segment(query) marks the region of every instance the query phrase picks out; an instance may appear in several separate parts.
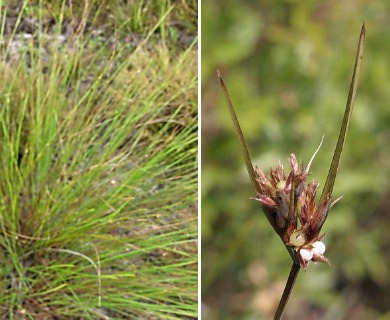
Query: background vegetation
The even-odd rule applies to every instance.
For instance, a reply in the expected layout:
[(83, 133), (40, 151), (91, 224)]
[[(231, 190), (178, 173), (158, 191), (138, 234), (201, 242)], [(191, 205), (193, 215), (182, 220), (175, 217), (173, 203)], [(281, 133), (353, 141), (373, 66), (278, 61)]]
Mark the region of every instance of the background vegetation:
[(196, 1), (182, 1), (175, 3), (160, 1), (14, 1), (0, 2), (0, 293), (0, 319), (194, 319), (197, 315), (197, 11)]
[(343, 199), (332, 209), (323, 229), (331, 266), (311, 264), (306, 272), (300, 274), (284, 319), (388, 319), (390, 306), (387, 296), (390, 289), (390, 236), (389, 232), (390, 158), (389, 138), (390, 134), (390, 75), (389, 70), (390, 35), (387, 31), (389, 4), (382, 1), (259, 1), (215, 1), (202, 3), (202, 277), (203, 319), (267, 319), (273, 316), (287, 278), (291, 261), (279, 238), (274, 234), (257, 203), (249, 199), (254, 193), (245, 170), (239, 147), (216, 75), (216, 69), (220, 70), (228, 87), (252, 155), (253, 162), (265, 170), (281, 161), (288, 168), (287, 157), (292, 151), (306, 164), (325, 133), (324, 143), (312, 166), (312, 178), (324, 184), (336, 141), (347, 97), (361, 25), (366, 19), (367, 39), (360, 83), (349, 133), (335, 186), (334, 196), (344, 195)]

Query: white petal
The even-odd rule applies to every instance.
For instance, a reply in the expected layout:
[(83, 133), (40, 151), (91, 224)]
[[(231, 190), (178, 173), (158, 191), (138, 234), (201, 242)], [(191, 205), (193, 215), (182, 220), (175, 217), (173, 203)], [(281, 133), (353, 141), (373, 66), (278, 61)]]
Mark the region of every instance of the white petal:
[(303, 261), (310, 261), (313, 257), (313, 251), (309, 249), (303, 249), (299, 250), (299, 252)]
[(313, 252), (319, 254), (319, 255), (323, 255), (324, 254), (326, 249), (325, 244), (321, 241), (317, 241), (312, 244), (313, 248)]

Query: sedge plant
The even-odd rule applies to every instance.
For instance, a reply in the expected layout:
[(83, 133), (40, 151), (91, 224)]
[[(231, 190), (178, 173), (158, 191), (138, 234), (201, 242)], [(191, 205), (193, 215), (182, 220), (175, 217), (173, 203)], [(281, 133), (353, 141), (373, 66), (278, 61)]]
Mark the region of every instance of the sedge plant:
[(258, 167), (253, 167), (252, 163), (240, 125), (226, 87), (221, 76), (218, 72), (220, 82), (241, 148), (245, 164), (252, 184), (256, 192), (256, 197), (251, 198), (259, 202), (267, 219), (283, 243), (289, 253), (292, 260), (292, 264), (285, 288), (274, 316), (274, 320), (281, 319), (300, 270), (306, 269), (310, 261), (328, 263), (330, 262), (324, 255), (326, 249), (322, 239), (321, 229), (326, 220), (330, 209), (340, 198), (332, 199), (333, 188), (352, 113), (363, 54), (366, 32), (363, 24), (360, 35), (350, 89), (337, 143), (323, 190), (319, 199), (316, 204), (316, 195), (319, 185), (317, 181), (306, 182), (310, 166), (320, 146), (316, 151), (306, 167), (298, 163), (295, 153), (289, 156), (290, 172), (286, 173), (281, 163), (275, 168), (270, 170), (269, 176)]
[[(108, 37), (95, 35), (100, 25), (94, 25), (104, 13), (104, 6), (93, 6), (87, 1), (78, 18), (67, 19), (67, 0), (54, 17), (55, 27), (49, 27), (43, 10), (48, 9), (41, 2), (37, 8), (25, 1), (12, 25), (7, 7), (1, 6), (0, 119), (0, 319), (111, 319), (158, 318), (173, 319), (194, 318), (197, 314), (197, 64), (196, 37), (187, 48), (171, 52), (155, 31), (168, 20), (172, 7), (161, 13), (155, 25), (137, 36), (137, 41), (124, 41), (120, 25)], [(25, 37), (18, 32), (27, 21), (33, 21), (34, 31)], [(64, 35), (63, 30), (73, 30)]]

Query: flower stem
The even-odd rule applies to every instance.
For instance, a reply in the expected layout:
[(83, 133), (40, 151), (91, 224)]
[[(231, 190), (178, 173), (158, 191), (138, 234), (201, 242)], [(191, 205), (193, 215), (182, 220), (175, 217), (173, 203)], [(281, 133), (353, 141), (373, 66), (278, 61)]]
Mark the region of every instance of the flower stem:
[(290, 296), (300, 269), (300, 265), (293, 262), (290, 272), (284, 291), (280, 301), (274, 317), (274, 320), (280, 320), (282, 316), (286, 305), (288, 301)]

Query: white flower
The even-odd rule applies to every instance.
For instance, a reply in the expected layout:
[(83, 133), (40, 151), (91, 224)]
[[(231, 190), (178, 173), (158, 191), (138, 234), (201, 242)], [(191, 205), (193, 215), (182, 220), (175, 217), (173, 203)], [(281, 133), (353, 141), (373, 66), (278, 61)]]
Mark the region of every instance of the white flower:
[(317, 254), (322, 256), (325, 252), (326, 248), (324, 243), (321, 241), (317, 241), (312, 244), (313, 248), (312, 250), (314, 254)]
[(302, 260), (306, 262), (311, 260), (313, 257), (313, 250), (307, 249), (300, 249), (299, 251), (300, 257), (301, 255)]

